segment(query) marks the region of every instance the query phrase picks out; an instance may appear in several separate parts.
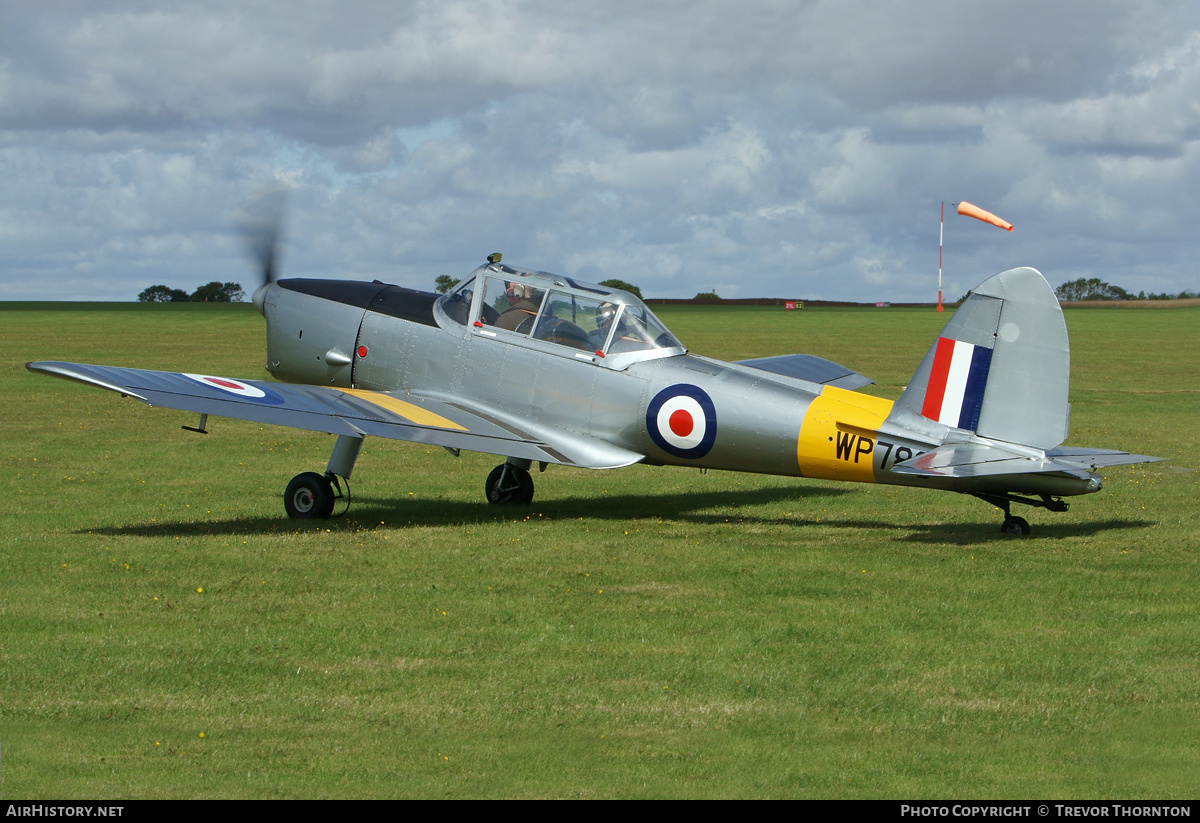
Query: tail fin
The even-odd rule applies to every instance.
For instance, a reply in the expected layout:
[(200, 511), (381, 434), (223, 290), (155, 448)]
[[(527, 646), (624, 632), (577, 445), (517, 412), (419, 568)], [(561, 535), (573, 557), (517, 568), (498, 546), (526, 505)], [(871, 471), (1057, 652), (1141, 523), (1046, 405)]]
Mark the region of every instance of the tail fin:
[(1066, 439), (1069, 425), (1069, 345), (1062, 311), (1052, 290), (1042, 275), (1033, 268), (1015, 268), (996, 275), (981, 283), (956, 311), (923, 360), (896, 407), (953, 427), (971, 430), (981, 436), (1042, 449), (1054, 448)]

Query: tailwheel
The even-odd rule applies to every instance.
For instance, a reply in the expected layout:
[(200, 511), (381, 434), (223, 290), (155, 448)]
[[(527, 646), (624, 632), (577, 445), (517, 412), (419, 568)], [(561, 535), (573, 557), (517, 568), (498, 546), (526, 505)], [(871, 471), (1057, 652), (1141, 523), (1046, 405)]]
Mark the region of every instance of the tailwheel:
[(331, 481), (328, 477), (314, 472), (305, 472), (294, 477), (288, 485), (284, 495), (285, 509), (289, 517), (299, 519), (328, 519), (332, 513), (335, 497)]
[(1001, 529), (1001, 534), (1028, 535), (1032, 532), (1028, 521), (1021, 517), (1017, 516), (1008, 516), (1003, 522)]
[(1018, 503), (1057, 512), (1064, 512), (1068, 510), (1068, 504), (1060, 498), (1053, 498), (1048, 495), (1039, 495), (1038, 498), (1006, 492), (997, 493), (985, 492), (970, 492), (971, 495), (1003, 510), (1005, 517), (1000, 530), (1002, 534), (1027, 535), (1031, 534), (1031, 527), (1026, 519), (1011, 514), (1011, 504)]
[(534, 491), (534, 483), (528, 470), (506, 463), (495, 467), (488, 475), (485, 485), (485, 493), (490, 504), (527, 505), (532, 502)]

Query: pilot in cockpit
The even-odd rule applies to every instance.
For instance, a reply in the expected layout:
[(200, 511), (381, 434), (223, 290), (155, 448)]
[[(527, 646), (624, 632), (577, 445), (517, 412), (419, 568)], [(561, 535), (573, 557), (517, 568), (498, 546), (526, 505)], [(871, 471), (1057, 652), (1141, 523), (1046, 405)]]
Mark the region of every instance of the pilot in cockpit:
[(616, 303), (606, 302), (598, 306), (595, 313), (596, 329), (588, 333), (589, 343), (594, 350), (601, 350), (607, 340), (611, 326), (619, 308)]
[[(609, 346), (609, 351), (614, 353), (640, 350), (654, 347), (653, 339), (644, 321), (632, 307), (627, 306), (617, 322), (617, 329)], [(605, 302), (596, 311), (597, 329), (589, 335), (589, 339), (596, 344), (597, 349), (601, 348), (608, 337), (609, 331), (620, 308), (617, 304)]]

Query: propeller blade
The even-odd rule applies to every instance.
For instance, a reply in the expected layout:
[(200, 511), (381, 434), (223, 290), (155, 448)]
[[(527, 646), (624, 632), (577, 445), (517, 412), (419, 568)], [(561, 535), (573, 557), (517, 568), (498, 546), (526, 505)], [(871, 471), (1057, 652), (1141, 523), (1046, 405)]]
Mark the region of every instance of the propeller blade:
[(235, 215), (234, 222), (245, 238), (251, 255), (258, 265), (262, 283), (269, 284), (278, 279), (279, 267), (279, 248), (283, 230), (287, 190), (277, 189), (266, 193), (246, 203)]

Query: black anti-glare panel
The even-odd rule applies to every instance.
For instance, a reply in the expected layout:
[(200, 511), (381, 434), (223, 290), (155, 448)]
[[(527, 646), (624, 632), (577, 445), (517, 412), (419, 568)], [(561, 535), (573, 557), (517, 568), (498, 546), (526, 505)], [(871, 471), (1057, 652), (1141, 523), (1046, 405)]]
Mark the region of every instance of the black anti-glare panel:
[(430, 326), (436, 326), (433, 314), (433, 306), (442, 295), (435, 293), (423, 292), (396, 286), (389, 286), (377, 294), (366, 309), (370, 311)]
[(350, 281), (319, 279), (290, 279), (278, 281), (277, 285), (285, 289), (430, 326), (436, 326), (431, 307), (442, 295), (374, 282)]
[(351, 281), (320, 279), (289, 279), (277, 281), (277, 285), (288, 290), (361, 308), (366, 309), (377, 294), (389, 286), (378, 282)]

